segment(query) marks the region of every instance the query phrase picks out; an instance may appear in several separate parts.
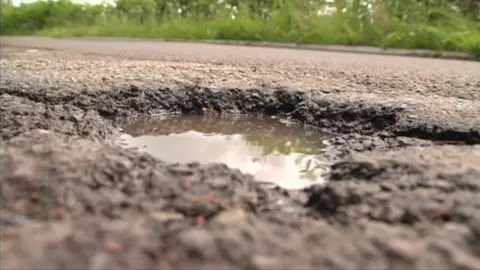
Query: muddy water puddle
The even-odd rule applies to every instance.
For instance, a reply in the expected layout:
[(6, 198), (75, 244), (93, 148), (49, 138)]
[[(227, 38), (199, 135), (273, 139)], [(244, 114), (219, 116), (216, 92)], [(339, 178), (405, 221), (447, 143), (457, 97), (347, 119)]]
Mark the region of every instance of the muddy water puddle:
[(319, 159), (318, 153), (328, 150), (324, 141), (331, 136), (314, 129), (296, 125), (281, 118), (263, 116), (259, 117), (239, 117), (184, 115), (178, 116), (167, 116), (138, 119), (121, 124), (124, 133), (117, 139), (117, 143), (126, 148), (135, 148), (140, 151), (148, 153), (166, 162), (175, 163), (224, 163), (230, 167), (252, 175), (259, 181), (289, 189), (300, 189), (316, 184), (324, 184), (330, 165), (327, 161)]

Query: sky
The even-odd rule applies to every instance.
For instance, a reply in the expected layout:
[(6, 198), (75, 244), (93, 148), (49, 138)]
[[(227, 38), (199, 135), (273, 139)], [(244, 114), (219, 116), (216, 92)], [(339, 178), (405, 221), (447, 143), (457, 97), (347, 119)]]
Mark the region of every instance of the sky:
[[(97, 0), (73, 0), (73, 2), (84, 3), (95, 4), (99, 4), (103, 2), (111, 2), (113, 1)], [(22, 3), (29, 3), (37, 1), (38, 0), (14, 0), (12, 1), (14, 5), (20, 5)]]

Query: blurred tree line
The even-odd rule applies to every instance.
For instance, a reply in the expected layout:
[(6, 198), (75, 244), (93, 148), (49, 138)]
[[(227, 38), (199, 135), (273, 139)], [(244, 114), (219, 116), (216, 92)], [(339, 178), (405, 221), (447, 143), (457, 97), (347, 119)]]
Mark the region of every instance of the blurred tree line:
[[(98, 17), (113, 13), (126, 19), (134, 19), (143, 22), (153, 18), (157, 21), (170, 20), (176, 18), (191, 18), (198, 21), (208, 19), (221, 14), (229, 13), (234, 18), (240, 9), (248, 11), (248, 15), (252, 17), (267, 19), (277, 10), (288, 4), (291, 8), (309, 11), (315, 11), (323, 6), (336, 7), (337, 12), (346, 10), (356, 13), (360, 16), (370, 13), (375, 9), (381, 9), (397, 19), (406, 20), (422, 20), (433, 21), (440, 20), (451, 13), (459, 13), (474, 20), (480, 21), (480, 0), (297, 0), (293, 1), (281, 0), (117, 0), (103, 4), (92, 5), (76, 4), (68, 0), (45, 0), (24, 5), (22, 14), (18, 14), (15, 21), (24, 19), (36, 24), (40, 27), (56, 23), (60, 20), (89, 23), (94, 21)], [(2, 0), (2, 15), (15, 15), (13, 14), (4, 14), (3, 10), (14, 8), (12, 0)], [(26, 28), (32, 27), (28, 24)]]
[(169, 20), (176, 17), (187, 17), (194, 18), (198, 21), (204, 19), (210, 18), (221, 13), (230, 13), (234, 18), (239, 9), (246, 9), (250, 17), (268, 19), (272, 13), (286, 5), (294, 6), (292, 8), (310, 11), (326, 6), (336, 7), (337, 11), (345, 10), (346, 9), (359, 14), (371, 13), (373, 7), (380, 8), (392, 15), (396, 18), (404, 20), (411, 20), (426, 19), (430, 21), (440, 20), (448, 14), (455, 13), (460, 13), (473, 19), (480, 21), (480, 0), (330, 0), (297, 0), (293, 1), (281, 0), (116, 0), (117, 9), (130, 18), (136, 18), (143, 21), (153, 16), (157, 19), (164, 20)]

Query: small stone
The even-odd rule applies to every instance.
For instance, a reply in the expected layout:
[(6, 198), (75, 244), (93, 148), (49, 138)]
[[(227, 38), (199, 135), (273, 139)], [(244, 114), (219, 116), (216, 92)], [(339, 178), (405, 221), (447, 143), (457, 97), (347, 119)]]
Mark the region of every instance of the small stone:
[(196, 216), (193, 220), (197, 227), (198, 225), (199, 227), (204, 225), (205, 221), (205, 218), (202, 216)]
[(254, 268), (267, 269), (274, 269), (278, 267), (277, 262), (279, 261), (274, 258), (261, 255), (255, 255), (252, 259), (252, 264)]
[(110, 252), (120, 252), (123, 248), (121, 244), (115, 240), (107, 239), (104, 244), (105, 244), (105, 248)]
[(421, 252), (419, 246), (415, 244), (411, 241), (402, 239), (395, 239), (388, 241), (387, 246), (388, 250), (392, 253), (406, 260), (410, 261), (414, 261), (418, 256)]
[(387, 201), (391, 199), (392, 198), (392, 194), (388, 192), (381, 192), (379, 193), (374, 195), (374, 197), (376, 200), (383, 201)]
[(174, 220), (180, 220), (185, 218), (185, 216), (183, 214), (174, 212), (156, 212), (151, 214), (151, 217), (157, 221), (162, 222), (164, 222)]
[(189, 176), (193, 175), (193, 171), (186, 165), (174, 164), (176, 165), (170, 166), (169, 171), (173, 174), (177, 176)]
[(243, 210), (241, 209), (237, 209), (235, 210), (223, 211), (216, 215), (213, 221), (222, 225), (229, 225), (237, 222), (244, 218), (245, 214)]
[(433, 187), (441, 190), (445, 192), (450, 192), (454, 190), (455, 188), (454, 184), (450, 183), (446, 181), (437, 181), (431, 186)]
[(383, 191), (391, 191), (396, 190), (395, 184), (394, 186), (392, 183), (384, 183), (386, 182), (382, 183), (381, 182), (380, 186)]
[(26, 208), (26, 201), (24, 200), (21, 200), (17, 201), (14, 205), (14, 209), (18, 212), (24, 212)]
[(59, 219), (63, 219), (66, 215), (66, 212), (64, 208), (58, 207), (57, 209), (56, 207), (55, 214), (55, 218)]
[(480, 259), (474, 257), (469, 255), (462, 252), (457, 252), (453, 257), (454, 262), (457, 267), (457, 269), (470, 270), (476, 270), (480, 269)]

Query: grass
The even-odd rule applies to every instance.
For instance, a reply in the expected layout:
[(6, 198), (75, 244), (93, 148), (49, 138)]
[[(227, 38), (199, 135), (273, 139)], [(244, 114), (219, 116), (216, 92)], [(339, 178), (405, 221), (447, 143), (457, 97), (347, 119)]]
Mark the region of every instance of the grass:
[[(409, 10), (414, 10), (409, 20), (397, 14), (402, 11), (389, 9), (386, 4), (377, 6), (373, 15), (366, 8), (350, 7), (344, 12), (338, 12), (330, 16), (319, 16), (316, 11), (323, 6), (319, 3), (307, 6), (301, 1), (291, 1), (279, 2), (268, 10), (268, 20), (258, 7), (253, 10), (241, 1), (236, 12), (232, 12), (232, 8), (224, 4), (215, 6), (215, 12), (210, 12), (211, 2), (208, 13), (197, 4), (180, 16), (175, 12), (177, 7), (170, 5), (160, 7), (159, 3), (168, 3), (164, 0), (121, 0), (116, 7), (111, 6), (76, 4), (66, 0), (57, 1), (37, 2), (16, 7), (7, 2), (2, 3), (2, 22), (1, 27), (3, 35), (23, 35), (28, 34), (61, 37), (69, 36), (158, 38), (190, 40), (203, 40), (208, 39), (283, 42), (314, 44), (362, 45), (389, 48), (424, 49), (434, 50), (437, 57), (441, 56), (442, 51), (467, 52), (480, 60), (480, 24), (470, 14), (439, 7), (430, 7), (416, 6), (418, 1), (398, 0), (405, 5), (410, 2)], [(208, 0), (192, 0), (188, 3), (203, 3)]]

